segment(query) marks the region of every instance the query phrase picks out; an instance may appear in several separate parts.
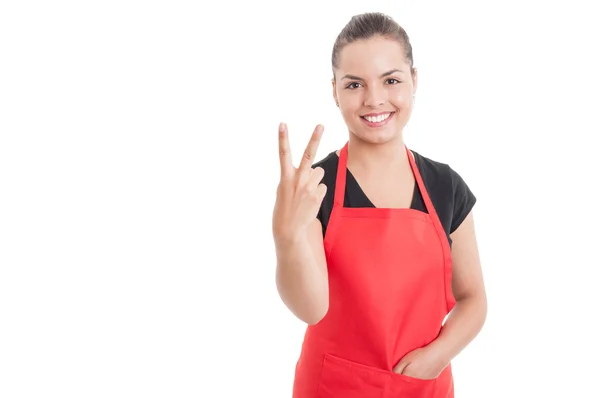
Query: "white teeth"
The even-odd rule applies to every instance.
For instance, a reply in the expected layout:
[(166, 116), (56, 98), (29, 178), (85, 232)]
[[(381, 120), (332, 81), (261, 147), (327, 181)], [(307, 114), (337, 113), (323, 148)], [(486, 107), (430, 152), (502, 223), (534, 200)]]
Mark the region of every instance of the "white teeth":
[(373, 117), (374, 116), (365, 116), (364, 118), (368, 121), (372, 123), (378, 123), (383, 121), (387, 119), (391, 114), (392, 113), (386, 113), (388, 114), (384, 114)]

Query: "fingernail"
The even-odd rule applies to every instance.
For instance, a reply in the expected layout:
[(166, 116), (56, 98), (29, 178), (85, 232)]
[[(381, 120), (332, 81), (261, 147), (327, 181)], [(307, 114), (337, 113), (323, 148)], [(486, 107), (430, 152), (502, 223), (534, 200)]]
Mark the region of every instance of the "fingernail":
[(283, 132), (285, 128), (285, 123), (281, 122), (279, 126), (279, 131)]

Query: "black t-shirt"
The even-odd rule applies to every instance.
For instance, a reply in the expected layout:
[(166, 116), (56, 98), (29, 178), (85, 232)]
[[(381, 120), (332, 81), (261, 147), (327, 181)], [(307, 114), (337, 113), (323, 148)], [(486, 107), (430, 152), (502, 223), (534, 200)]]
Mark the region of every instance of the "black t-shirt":
[[(460, 175), (448, 165), (427, 158), (412, 150), (417, 166), (423, 180), (424, 184), (451, 245), (452, 243), (450, 236), (460, 225), (475, 205), (476, 198)], [(327, 187), (327, 192), (317, 216), (322, 224), (324, 237), (326, 231), (333, 205), (339, 157), (334, 150), (311, 167), (322, 167), (325, 173), (322, 181)], [(352, 174), (347, 170), (346, 184), (344, 202), (344, 207), (375, 207), (365, 194)], [(411, 208), (427, 213), (426, 206), (418, 186), (415, 186)]]

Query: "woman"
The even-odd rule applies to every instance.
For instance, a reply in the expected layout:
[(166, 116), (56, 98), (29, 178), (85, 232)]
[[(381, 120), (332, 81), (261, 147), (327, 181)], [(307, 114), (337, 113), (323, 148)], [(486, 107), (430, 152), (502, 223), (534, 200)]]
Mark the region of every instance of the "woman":
[(417, 86), (417, 73), (413, 65), (411, 45), (405, 31), (390, 18), (377, 12), (354, 16), (337, 38), (332, 54), (333, 96), (349, 129), (349, 140), (341, 149), (312, 165), (324, 127), (317, 126), (297, 170), (292, 166), (286, 126), (282, 123), (279, 134), (281, 175), (273, 217), (273, 228), (277, 257), (277, 287), (282, 300), (297, 317), (308, 324), (296, 370), (293, 394), (294, 398), (413, 397), (449, 398), (455, 395), (450, 361), (481, 331), (487, 312), (486, 297), (473, 224), (472, 210), (476, 199), (461, 177), (448, 166), (408, 150), (403, 141), (403, 130), (409, 119)]

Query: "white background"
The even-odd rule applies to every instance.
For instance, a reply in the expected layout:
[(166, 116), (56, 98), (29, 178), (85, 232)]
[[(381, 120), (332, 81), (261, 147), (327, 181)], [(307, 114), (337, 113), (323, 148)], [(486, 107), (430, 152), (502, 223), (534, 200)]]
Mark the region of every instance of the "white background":
[(318, 158), (344, 145), (348, 135), (331, 95), (330, 54), (336, 36), (353, 14), (380, 10), (393, 16), (409, 32), (420, 77), (415, 110), (405, 135), (408, 145), (426, 156), (449, 164), (464, 177), (478, 199), (475, 215), (489, 302), (489, 316), (482, 333), (453, 362), (457, 397), (599, 397), (599, 261), (598, 161), (597, 154), (599, 73), (597, 15), (586, 2), (351, 1), (298, 3), (220, 2), (211, 5), (178, 1), (33, 2), (4, 0), (0, 6), (0, 397), (289, 397), (304, 327), (282, 304), (275, 289), (271, 215), (278, 175), (277, 126), (281, 120), (289, 124), (296, 162), (316, 123), (326, 125)]

